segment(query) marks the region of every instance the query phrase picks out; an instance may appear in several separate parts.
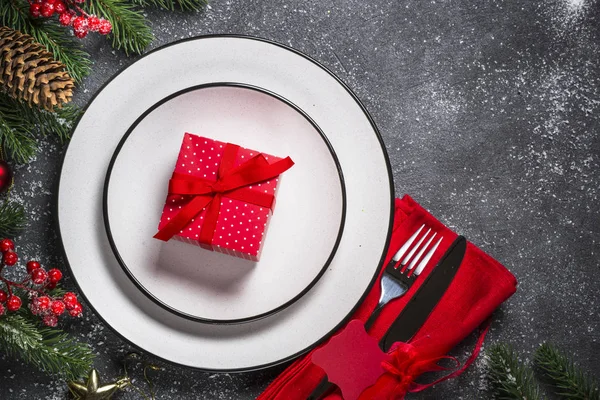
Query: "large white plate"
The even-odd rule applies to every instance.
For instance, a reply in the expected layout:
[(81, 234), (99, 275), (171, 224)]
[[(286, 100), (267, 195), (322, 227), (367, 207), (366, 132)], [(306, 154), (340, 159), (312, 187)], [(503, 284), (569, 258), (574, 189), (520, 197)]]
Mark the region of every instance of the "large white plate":
[[(232, 83), (218, 83), (188, 89), (162, 100), (141, 116), (127, 131), (116, 151), (107, 175), (104, 210), (108, 236), (117, 257), (124, 269), (148, 296), (164, 307), (185, 317), (215, 323), (247, 322), (280, 311), (305, 294), (321, 275), (333, 257), (341, 236), (344, 211), (343, 183), (335, 155), (324, 135), (308, 117), (283, 99), (261, 89)], [(255, 262), (207, 250), (174, 240), (165, 243), (153, 238), (164, 204), (169, 180), (180, 148), (183, 135), (186, 131), (279, 156), (290, 156), (296, 164), (279, 179), (275, 212), (270, 218), (260, 261)]]
[[(58, 221), (66, 258), (81, 292), (100, 317), (126, 340), (159, 357), (183, 365), (215, 371), (240, 371), (262, 368), (286, 361), (312, 348), (346, 320), (372, 284), (388, 243), (393, 213), (393, 186), (389, 164), (381, 139), (369, 115), (349, 89), (330, 72), (307, 57), (289, 48), (259, 39), (229, 36), (211, 36), (178, 42), (148, 54), (113, 78), (93, 99), (77, 126), (64, 159), (58, 195)], [(102, 217), (102, 194), (104, 178), (112, 155), (123, 134), (143, 112), (161, 99), (186, 88), (213, 82), (238, 82), (264, 88), (286, 98), (306, 112), (326, 134), (338, 157), (345, 179), (347, 208), (344, 230), (338, 249), (327, 271), (306, 295), (281, 312), (259, 320), (237, 325), (212, 325), (190, 320), (174, 314), (155, 304), (128, 279), (113, 255), (106, 235)]]

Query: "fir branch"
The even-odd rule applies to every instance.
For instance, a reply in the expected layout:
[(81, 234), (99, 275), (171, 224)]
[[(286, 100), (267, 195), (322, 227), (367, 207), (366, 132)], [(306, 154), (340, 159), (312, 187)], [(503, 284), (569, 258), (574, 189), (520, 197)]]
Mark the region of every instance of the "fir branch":
[(544, 343), (537, 350), (534, 357), (534, 363), (540, 370), (544, 376), (554, 388), (556, 393), (562, 397), (570, 399), (585, 400), (600, 400), (600, 392), (598, 382), (593, 379), (593, 377), (585, 373), (568, 358), (552, 345)]
[(37, 147), (35, 140), (31, 137), (29, 132), (18, 126), (11, 125), (6, 118), (6, 114), (5, 115), (0, 116), (0, 139), (4, 152), (9, 154), (11, 158), (21, 163), (27, 163), (35, 154)]
[[(31, 117), (36, 127), (41, 135), (45, 136), (49, 134), (55, 134), (63, 143), (69, 140), (74, 124), (82, 114), (82, 111), (76, 106), (69, 104), (51, 113), (42, 111), (35, 110), (36, 112), (32, 113)], [(23, 108), (24, 104), (21, 105)]]
[(62, 298), (66, 292), (68, 291), (63, 288), (59, 286), (56, 287), (56, 288), (49, 290), (47, 290), (47, 294), (52, 297), (55, 298)]
[(113, 47), (124, 50), (126, 54), (136, 53), (140, 55), (153, 39), (152, 32), (141, 12), (135, 9), (135, 7), (124, 0), (90, 0), (88, 8), (91, 14), (95, 14), (109, 20), (112, 25), (112, 32), (111, 34)]
[(71, 77), (77, 82), (90, 73), (91, 69), (91, 62), (89, 54), (82, 49), (81, 42), (73, 37), (69, 30), (51, 21), (45, 21), (41, 19), (35, 19), (31, 18), (28, 11), (29, 3), (25, 0), (4, 0), (0, 2), (0, 22), (4, 25), (31, 35), (41, 44), (45, 46), (54, 56), (54, 58), (63, 63), (66, 67)]
[(144, 7), (151, 6), (173, 11), (176, 9), (179, 9), (185, 11), (197, 11), (204, 8), (208, 4), (208, 0), (128, 0), (132, 3)]
[(34, 135), (38, 133), (43, 135), (54, 134), (63, 141), (69, 138), (73, 123), (81, 115), (81, 111), (74, 106), (68, 105), (52, 113), (35, 108), (30, 108), (24, 103), (14, 99), (4, 93), (0, 93), (0, 141), (11, 158), (21, 163), (27, 162), (34, 156), (37, 149), (37, 142)]
[(71, 339), (63, 332), (57, 329), (45, 328), (40, 328), (22, 315), (12, 314), (0, 317), (0, 349), (13, 356), (19, 356), (27, 362), (32, 364), (49, 373), (61, 375), (70, 380), (76, 379), (85, 375), (91, 367), (94, 356), (89, 346)]
[(4, 238), (15, 236), (19, 231), (25, 227), (26, 223), (25, 211), (23, 206), (6, 200), (0, 207), (0, 237)]
[(489, 355), (490, 381), (493, 393), (495, 398), (501, 400), (535, 400), (542, 399), (538, 386), (534, 379), (532, 370), (528, 367), (520, 363), (515, 353), (511, 347), (504, 345), (493, 345), (489, 351)]

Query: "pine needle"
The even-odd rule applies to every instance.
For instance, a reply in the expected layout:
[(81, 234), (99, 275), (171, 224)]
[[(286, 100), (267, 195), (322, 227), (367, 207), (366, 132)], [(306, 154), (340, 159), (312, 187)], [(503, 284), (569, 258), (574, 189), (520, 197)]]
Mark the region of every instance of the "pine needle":
[(23, 206), (6, 200), (0, 207), (0, 238), (13, 237), (22, 229), (26, 226), (26, 221), (25, 212)]
[(133, 4), (135, 4), (144, 7), (151, 6), (173, 11), (176, 9), (179, 9), (183, 11), (197, 11), (204, 8), (208, 4), (208, 0), (128, 0)]
[(77, 379), (87, 374), (92, 365), (94, 356), (89, 346), (71, 339), (61, 330), (49, 328), (40, 328), (22, 315), (10, 314), (0, 317), (0, 349), (10, 355), (19, 356), (25, 361), (32, 364), (49, 373), (60, 375), (70, 380)]
[(141, 54), (154, 38), (146, 20), (140, 11), (136, 10), (134, 6), (124, 0), (90, 0), (88, 8), (91, 14), (97, 15), (107, 19), (112, 23), (112, 32), (110, 35), (112, 39), (112, 45), (117, 49), (123, 49), (126, 54), (136, 53)]
[(36, 134), (46, 135), (53, 134), (59, 137), (63, 142), (69, 138), (72, 126), (81, 113), (77, 107), (68, 105), (52, 113), (35, 108), (30, 108), (24, 103), (14, 99), (4, 93), (0, 93), (0, 140), (6, 153), (17, 162), (26, 163), (35, 155), (37, 148)]
[(74, 80), (78, 82), (91, 71), (91, 62), (89, 54), (82, 49), (81, 42), (72, 35), (69, 30), (52, 21), (45, 21), (42, 19), (34, 19), (29, 16), (29, 3), (25, 0), (2, 0), (0, 3), (0, 22), (4, 25), (31, 35), (41, 44), (45, 46), (54, 56), (54, 58), (63, 63)]
[(583, 372), (580, 368), (575, 365), (573, 361), (564, 355), (552, 345), (544, 343), (537, 350), (534, 357), (534, 363), (540, 370), (544, 376), (555, 389), (556, 394), (564, 398), (582, 400), (600, 400), (600, 392), (598, 382), (594, 380), (592, 376)]
[(534, 379), (532, 370), (528, 367), (520, 363), (513, 349), (506, 345), (495, 345), (490, 348), (489, 353), (490, 381), (495, 399), (504, 400), (537, 400), (542, 399), (539, 388)]

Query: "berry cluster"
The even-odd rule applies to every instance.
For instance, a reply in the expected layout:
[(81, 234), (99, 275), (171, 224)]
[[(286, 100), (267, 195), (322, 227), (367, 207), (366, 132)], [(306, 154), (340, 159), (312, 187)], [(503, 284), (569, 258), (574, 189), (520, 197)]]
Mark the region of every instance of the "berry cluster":
[(15, 282), (2, 277), (2, 271), (5, 266), (14, 266), (18, 260), (18, 256), (14, 249), (14, 243), (9, 239), (2, 239), (0, 243), (0, 250), (2, 254), (2, 264), (0, 264), (0, 280), (6, 287), (6, 291), (0, 288), (0, 316), (7, 311), (14, 312), (20, 309), (22, 305), (22, 299), (12, 290), (19, 289), (26, 292), (30, 297), (29, 308), (33, 315), (39, 315), (45, 325), (53, 327), (57, 325), (58, 317), (67, 311), (72, 317), (78, 317), (82, 315), (82, 307), (74, 293), (68, 292), (59, 297), (50, 296), (47, 291), (54, 289), (63, 276), (59, 269), (54, 268), (47, 271), (36, 261), (29, 261), (26, 265), (28, 277), (20, 282)]
[(38, 18), (40, 17), (49, 18), (56, 14), (61, 25), (66, 26), (71, 26), (75, 35), (79, 38), (85, 38), (90, 31), (94, 32), (98, 32), (103, 35), (107, 35), (111, 32), (112, 28), (110, 21), (86, 13), (77, 3), (84, 3), (86, 0), (29, 0), (30, 6), (29, 12), (32, 17)]

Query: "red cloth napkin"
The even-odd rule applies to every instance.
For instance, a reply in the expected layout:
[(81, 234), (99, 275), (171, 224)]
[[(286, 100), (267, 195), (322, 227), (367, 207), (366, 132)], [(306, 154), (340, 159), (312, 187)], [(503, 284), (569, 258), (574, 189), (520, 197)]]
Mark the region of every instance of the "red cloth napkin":
[[(517, 282), (513, 275), (498, 262), (471, 243), (468, 243), (463, 262), (450, 286), (427, 320), (410, 342), (416, 346), (427, 349), (428, 356), (442, 357), (486, 320), (496, 308), (516, 291)], [(384, 334), (457, 236), (418, 204), (410, 196), (405, 196), (401, 199), (396, 199), (393, 231), (384, 267), (405, 241), (424, 223), (440, 233), (444, 238), (434, 257), (410, 290), (403, 296), (389, 303), (383, 310), (368, 333), (379, 340)], [(312, 352), (297, 360), (278, 376), (257, 399), (259, 400), (305, 400), (325, 375), (322, 369), (311, 362)], [(378, 302), (380, 291), (379, 284), (376, 284), (351, 318), (366, 321)], [(342, 398), (337, 390), (325, 398), (330, 400)], [(389, 391), (399, 389), (391, 384), (385, 388)], [(368, 388), (360, 399), (368, 393)], [(404, 393), (395, 393), (401, 397)]]

